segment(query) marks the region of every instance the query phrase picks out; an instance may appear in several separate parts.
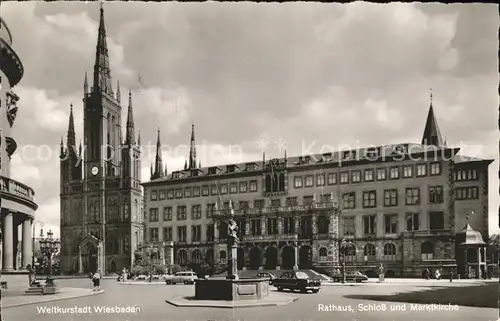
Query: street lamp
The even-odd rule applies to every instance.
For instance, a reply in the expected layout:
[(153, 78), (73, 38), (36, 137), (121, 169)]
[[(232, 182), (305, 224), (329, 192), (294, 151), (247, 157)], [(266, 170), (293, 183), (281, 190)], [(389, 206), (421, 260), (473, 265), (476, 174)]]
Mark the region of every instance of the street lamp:
[(32, 242), (32, 267), (34, 270), (35, 266), (35, 229), (37, 222), (40, 226), (40, 238), (44, 237), (43, 236), (43, 230), (44, 222), (40, 221), (34, 221), (33, 223)]
[(153, 274), (153, 261), (152, 256), (153, 258), (153, 253), (156, 253), (158, 249), (151, 244), (150, 243), (146, 249), (149, 259), (149, 282), (152, 282)]
[(342, 284), (346, 283), (345, 264), (345, 258), (349, 247), (352, 243), (350, 241), (348, 242), (344, 239), (343, 238), (340, 242), (340, 246), (341, 262)]
[(48, 258), (49, 270), (49, 275), (46, 282), (48, 286), (53, 286), (52, 273), (52, 255), (56, 253), (58, 251), (59, 247), (59, 240), (53, 238), (53, 233), (50, 229), (47, 233), (47, 238), (41, 239), (40, 242), (40, 249), (42, 253), (42, 254)]

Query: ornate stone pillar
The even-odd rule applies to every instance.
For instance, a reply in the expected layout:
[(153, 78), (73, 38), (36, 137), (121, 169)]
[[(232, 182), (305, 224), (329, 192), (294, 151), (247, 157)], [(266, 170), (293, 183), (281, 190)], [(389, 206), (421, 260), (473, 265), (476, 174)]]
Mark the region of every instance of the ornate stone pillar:
[(23, 222), (22, 241), (22, 267), (26, 269), (26, 266), (30, 264), (33, 253), (32, 250), (32, 221), (31, 219), (27, 219)]
[(104, 267), (105, 267), (103, 246), (103, 242), (99, 240), (98, 242), (97, 249), (97, 269), (101, 269), (101, 273), (105, 273)]
[(219, 230), (220, 226), (219, 222), (215, 222), (214, 225), (214, 242), (217, 243), (219, 242), (219, 233), (220, 235)]
[(293, 244), (294, 250), (294, 261), (295, 261), (294, 263), (293, 270), (298, 270), (298, 242), (294, 242), (294, 246)]
[(261, 233), (262, 235), (266, 235), (267, 234), (266, 227), (267, 223), (266, 225), (266, 218), (267, 217), (263, 216), (261, 218)]
[(8, 212), (4, 217), (3, 232), (3, 270), (8, 271), (14, 270), (14, 255), (13, 232), (13, 214)]
[(283, 235), (284, 230), (283, 229), (283, 222), (284, 218), (282, 216), (278, 216), (277, 219), (277, 223), (278, 235)]
[(295, 233), (298, 234), (300, 233), (300, 227), (299, 222), (300, 224), (300, 218), (302, 218), (298, 215), (295, 215), (294, 217)]
[(312, 231), (313, 235), (317, 235), (318, 231), (317, 224), (317, 217), (313, 212), (312, 214)]
[(250, 235), (250, 221), (251, 220), (247, 219), (245, 221), (245, 235), (248, 236)]

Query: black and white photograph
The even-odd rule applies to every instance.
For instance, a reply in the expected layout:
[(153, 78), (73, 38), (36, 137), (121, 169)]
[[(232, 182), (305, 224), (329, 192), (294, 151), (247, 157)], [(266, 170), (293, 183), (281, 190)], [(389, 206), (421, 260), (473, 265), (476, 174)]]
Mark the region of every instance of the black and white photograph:
[(499, 320), (499, 139), (498, 4), (284, 2), (280, 3), (229, 2), (9, 1), (0, 5), (0, 321), (93, 321), (240, 321), (371, 321), (394, 320), (423, 321), (490, 321)]

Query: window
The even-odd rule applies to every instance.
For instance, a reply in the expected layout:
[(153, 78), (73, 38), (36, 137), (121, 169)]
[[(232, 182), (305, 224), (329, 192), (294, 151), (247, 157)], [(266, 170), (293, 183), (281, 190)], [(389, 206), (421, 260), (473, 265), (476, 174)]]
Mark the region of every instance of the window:
[(180, 189), (176, 189), (175, 192), (175, 198), (177, 199), (181, 199), (183, 196), (182, 190)]
[(326, 215), (322, 215), (318, 217), (317, 222), (317, 230), (318, 234), (327, 234), (329, 231), (329, 220), (327, 216)]
[(157, 222), (159, 221), (159, 217), (158, 208), (150, 208), (149, 210), (150, 214), (149, 219), (150, 222)]
[(374, 245), (372, 244), (366, 244), (364, 248), (364, 254), (365, 260), (372, 261), (376, 260), (376, 249)]
[(236, 166), (234, 165), (227, 165), (226, 168), (226, 172), (229, 173), (235, 172)]
[(230, 186), (230, 192), (231, 194), (235, 194), (238, 193), (238, 187), (237, 183), (231, 183)]
[(267, 234), (270, 235), (276, 235), (278, 234), (277, 223), (277, 219), (275, 218), (267, 218)]
[(163, 210), (163, 221), (172, 221), (172, 215), (173, 211), (172, 207), (164, 207)]
[(172, 227), (164, 227), (163, 230), (163, 240), (166, 241), (172, 241), (173, 239)]
[(261, 223), (261, 219), (253, 219), (250, 221), (251, 229), (251, 234), (254, 235), (261, 235), (262, 233), (262, 228), (261, 230), (262, 225)]
[(302, 188), (302, 177), (298, 176), (297, 176), (295, 177), (294, 178), (294, 187), (297, 188)]
[(312, 206), (314, 202), (314, 196), (303, 196), (303, 205), (308, 206)]
[(160, 190), (159, 193), (159, 200), (165, 200), (166, 198), (166, 194), (165, 190)]
[(355, 236), (355, 218), (353, 217), (343, 217), (343, 231), (344, 236)]
[(186, 220), (187, 216), (187, 207), (185, 206), (177, 206), (177, 220)]
[(256, 169), (255, 163), (247, 163), (245, 166), (246, 171), (252, 171)]
[(240, 193), (246, 193), (248, 188), (248, 186), (247, 182), (240, 182), (239, 185), (239, 189)]
[(404, 166), (403, 167), (403, 177), (405, 178), (409, 178), (413, 177), (413, 165), (406, 165)]
[(167, 191), (167, 199), (173, 199), (174, 197), (174, 190), (170, 189), (168, 190)]
[(456, 191), (456, 199), (459, 200), (467, 200), (478, 199), (479, 197), (479, 188), (477, 187), (462, 187), (460, 188), (456, 188), (455, 193)]
[(460, 181), (466, 181), (477, 180), (478, 178), (478, 174), (476, 169), (460, 169), (455, 172), (455, 180)]
[(185, 226), (178, 226), (177, 229), (177, 236), (178, 242), (182, 242), (185, 243), (187, 238), (187, 227)]
[(336, 185), (337, 183), (337, 174), (335, 173), (328, 173), (327, 176), (327, 184), (330, 185)]
[(386, 214), (384, 217), (384, 224), (385, 234), (397, 234), (398, 228), (398, 214)]
[(202, 189), (202, 196), (208, 196), (210, 195), (209, 191), (209, 187), (207, 186), (203, 186)]
[(206, 227), (206, 234), (207, 242), (213, 242), (214, 240), (214, 224), (208, 224)]
[(220, 190), (221, 194), (227, 194), (228, 192), (228, 188), (227, 184), (222, 184)]
[(193, 190), (193, 197), (199, 197), (200, 195), (200, 188), (198, 187), (194, 187)]
[(208, 175), (216, 175), (218, 170), (218, 168), (216, 167), (210, 167), (208, 170)]
[(343, 208), (346, 209), (355, 209), (355, 192), (351, 192), (347, 193), (344, 193), (342, 199), (343, 197)]
[(406, 205), (416, 205), (420, 203), (420, 189), (418, 188), (406, 188)]
[(256, 192), (257, 190), (257, 181), (250, 181), (250, 192)]
[(286, 200), (286, 206), (297, 206), (298, 204), (298, 202), (297, 197), (288, 197)]
[(429, 229), (432, 230), (443, 230), (444, 228), (444, 212), (442, 211), (437, 211), (433, 212), (429, 212)]
[(443, 186), (429, 186), (429, 203), (434, 204), (440, 204), (444, 202), (443, 197)]
[(432, 260), (434, 255), (434, 247), (432, 243), (427, 241), (421, 244), (421, 259), (424, 260)]
[(316, 186), (324, 186), (325, 184), (325, 178), (324, 174), (317, 174), (316, 177)]
[(255, 200), (254, 203), (254, 208), (259, 209), (263, 209), (265, 204), (264, 200)]
[(185, 188), (184, 193), (184, 197), (190, 197), (192, 196), (192, 192), (191, 188)]
[(426, 164), (417, 164), (416, 167), (416, 176), (418, 177), (422, 177), (427, 175), (427, 168)]
[(212, 184), (211, 187), (211, 195), (213, 196), (217, 196), (218, 194), (218, 188), (216, 184)]
[(191, 236), (192, 242), (201, 242), (201, 225), (193, 225), (191, 228)]
[(367, 169), (369, 170), (364, 170), (364, 181), (369, 182), (369, 181), (373, 181), (374, 177), (373, 176), (374, 172), (373, 174), (373, 169)]
[(367, 235), (375, 235), (376, 231), (376, 216), (374, 215), (370, 215), (368, 216), (364, 216), (363, 218), (363, 222), (364, 234)]
[(354, 245), (352, 244), (348, 244), (345, 249), (345, 261), (347, 262), (351, 262), (355, 261), (356, 257), (356, 249)]
[(305, 187), (312, 187), (314, 183), (314, 177), (311, 175), (305, 177)]
[(195, 220), (197, 219), (201, 219), (202, 216), (201, 211), (201, 205), (193, 205), (191, 208), (192, 212), (191, 214), (191, 218)]
[(295, 234), (295, 222), (293, 217), (285, 217), (284, 216), (283, 221), (284, 234)]
[(327, 261), (328, 259), (327, 253), (328, 253), (327, 249), (323, 247), (321, 249), (320, 247), (319, 254), (319, 261)]
[(156, 201), (157, 199), (157, 193), (156, 191), (152, 191), (151, 194), (151, 201)]
[(441, 175), (441, 164), (439, 162), (435, 162), (430, 164), (430, 175), (433, 176)]
[(157, 228), (150, 228), (150, 240), (151, 242), (155, 242), (159, 241), (159, 229)]
[(271, 206), (274, 207), (280, 207), (281, 205), (281, 199), (272, 199), (271, 202)]
[(239, 209), (242, 210), (247, 210), (249, 207), (249, 202), (247, 201), (240, 201), (239, 205)]
[(376, 207), (376, 191), (375, 190), (371, 191), (363, 192), (363, 208), (372, 208)]
[(349, 182), (349, 173), (347, 172), (341, 172), (340, 175), (340, 184), (348, 184)]
[(396, 189), (388, 189), (384, 190), (384, 206), (386, 207), (390, 207), (397, 206), (398, 204), (398, 190)]
[(324, 194), (320, 195), (320, 203), (328, 203), (333, 201), (335, 199), (333, 199), (331, 194)]
[(419, 214), (417, 213), (407, 213), (406, 218), (407, 227), (407, 231), (418, 231), (419, 229)]
[(396, 246), (392, 243), (388, 243), (384, 245), (384, 260), (392, 261), (396, 260)]
[(351, 179), (352, 183), (359, 183), (361, 180), (361, 172), (359, 171), (352, 171), (351, 174)]
[(213, 203), (211, 204), (207, 204), (207, 209), (206, 207), (207, 214), (207, 218), (212, 218), (214, 214), (215, 210), (215, 204)]
[(399, 179), (399, 167), (391, 167), (389, 170), (389, 175), (390, 179)]
[(386, 174), (386, 169), (382, 168), (378, 168), (380, 169), (377, 169), (377, 180), (380, 181), (385, 180), (387, 179)]

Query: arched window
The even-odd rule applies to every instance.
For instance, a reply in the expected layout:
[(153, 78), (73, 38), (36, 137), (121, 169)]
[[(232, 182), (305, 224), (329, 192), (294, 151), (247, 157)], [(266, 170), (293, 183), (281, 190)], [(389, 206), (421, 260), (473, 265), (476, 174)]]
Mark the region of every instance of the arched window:
[(278, 174), (274, 174), (273, 177), (272, 187), (272, 191), (275, 192), (279, 191), (279, 178)]
[(392, 243), (388, 243), (384, 245), (384, 260), (396, 260), (396, 246)]
[(284, 190), (285, 192), (285, 176), (282, 172), (279, 176), (279, 191), (283, 192)]
[(327, 254), (328, 252), (326, 248), (322, 247), (321, 249), (320, 247), (319, 254), (319, 260), (322, 261), (327, 261)]
[(183, 266), (187, 265), (187, 254), (186, 250), (179, 250), (177, 254), (177, 260), (179, 265)]
[(112, 126), (110, 131), (111, 139), (111, 143), (113, 147), (117, 145), (115, 143), (116, 141), (116, 134), (114, 130), (115, 128), (115, 118), (116, 117), (112, 116), (112, 120), (111, 125)]
[(421, 259), (424, 260), (432, 260), (434, 255), (434, 246), (431, 242), (425, 241), (427, 242), (422, 243), (421, 248)]
[(352, 244), (348, 244), (345, 250), (345, 261), (347, 262), (351, 262), (355, 261), (356, 257), (356, 247)]
[(376, 249), (374, 245), (372, 244), (366, 244), (364, 248), (364, 254), (365, 260), (367, 260), (371, 261), (376, 259)]
[(318, 233), (321, 234), (327, 234), (329, 229), (329, 220), (327, 216), (323, 215), (322, 215), (318, 217), (317, 226), (318, 224)]
[(268, 192), (268, 193), (272, 192), (272, 188), (271, 175), (266, 175), (265, 184), (266, 192)]
[(195, 249), (191, 254), (191, 263), (197, 264), (201, 263), (201, 252), (197, 249)]
[(213, 253), (214, 253), (212, 249), (208, 249), (205, 254), (205, 262), (210, 264), (211, 263), (213, 262)]
[(226, 251), (222, 250), (220, 252), (220, 261), (224, 261), (228, 258), (227, 257)]

